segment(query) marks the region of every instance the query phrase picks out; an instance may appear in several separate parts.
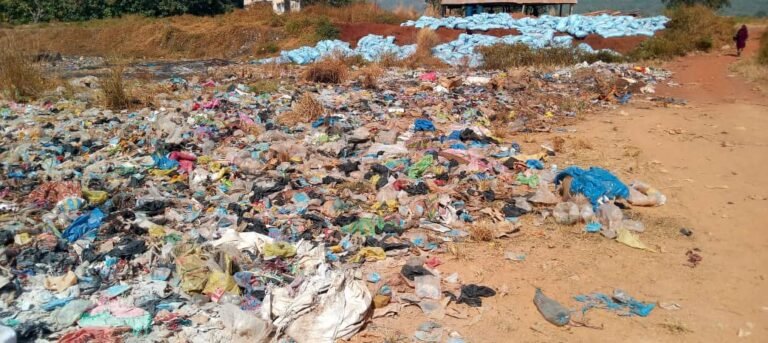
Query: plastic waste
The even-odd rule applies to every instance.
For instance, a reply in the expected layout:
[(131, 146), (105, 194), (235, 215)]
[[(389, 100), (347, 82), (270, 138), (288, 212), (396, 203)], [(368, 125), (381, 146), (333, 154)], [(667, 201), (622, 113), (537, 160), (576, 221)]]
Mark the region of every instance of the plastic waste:
[(586, 223), (589, 223), (595, 220), (595, 214), (591, 205), (587, 204), (582, 204), (580, 210), (580, 216), (582, 221)]
[(645, 230), (645, 226), (642, 222), (638, 221), (626, 219), (622, 221), (622, 228), (623, 228), (630, 231), (637, 232), (644, 232)]
[(632, 233), (628, 229), (620, 228), (617, 233), (616, 240), (621, 243), (633, 248), (644, 250), (652, 252), (657, 252), (652, 249), (640, 240), (638, 236)]
[(640, 181), (635, 181), (630, 184), (630, 193), (628, 199), (627, 199), (630, 204), (638, 206), (661, 206), (665, 204), (667, 200), (666, 196), (656, 189)]
[[(339, 339), (347, 339), (359, 331), (365, 322), (365, 316), (372, 304), (372, 296), (365, 285), (351, 276), (338, 271), (332, 271), (327, 274), (321, 270), (319, 274), (326, 276), (313, 281), (295, 297), (289, 309), (280, 310), (275, 308), (278, 299), (274, 297), (270, 300), (265, 298), (265, 303), (272, 304), (261, 308), (265, 310), (272, 307), (274, 322), (278, 329), (285, 328), (285, 332), (298, 342), (305, 342), (332, 343)], [(312, 306), (313, 299), (318, 296), (322, 306)], [(323, 295), (317, 294), (323, 290), (328, 290)]]
[(428, 168), (432, 166), (434, 159), (431, 154), (426, 154), (416, 163), (409, 167), (407, 171), (407, 175), (411, 178), (419, 178), (425, 173)]
[(601, 206), (598, 210), (598, 216), (599, 220), (603, 227), (602, 234), (608, 238), (615, 238), (619, 229), (621, 229), (623, 222), (623, 214), (621, 210), (616, 205), (608, 203)]
[(581, 312), (585, 312), (593, 308), (600, 308), (616, 312), (617, 315), (624, 316), (634, 316), (647, 317), (652, 311), (656, 307), (656, 303), (647, 303), (641, 302), (635, 299), (622, 290), (615, 289), (612, 297), (602, 293), (594, 293), (587, 295), (576, 295), (574, 299), (585, 304)]
[(137, 309), (135, 311), (142, 314), (127, 316), (117, 316), (108, 312), (90, 313), (83, 314), (77, 323), (82, 327), (115, 327), (126, 326), (131, 328), (134, 333), (140, 333), (145, 332), (151, 328), (152, 324), (152, 316), (141, 309)]
[(66, 328), (71, 326), (76, 323), (83, 313), (90, 309), (93, 305), (90, 300), (76, 299), (68, 303), (63, 307), (55, 314), (54, 319), (56, 323), (59, 327)]
[(231, 333), (233, 342), (249, 342), (264, 343), (269, 342), (269, 338), (274, 329), (269, 323), (242, 310), (238, 306), (231, 304), (224, 304), (219, 311), (222, 320), (227, 330)]
[(423, 342), (441, 342), (443, 333), (442, 325), (434, 322), (426, 322), (419, 325), (418, 330), (414, 333), (414, 337), (416, 341)]
[(627, 198), (629, 195), (629, 189), (615, 176), (607, 170), (597, 167), (592, 167), (588, 170), (573, 166), (565, 169), (556, 176), (554, 184), (558, 185), (567, 177), (572, 178), (569, 191), (573, 194), (582, 194), (589, 199), (592, 205), (597, 208), (602, 200), (606, 199)]
[(0, 325), (0, 342), (7, 343), (16, 343), (17, 341), (17, 336), (15, 331), (11, 328), (4, 325)]
[(558, 224), (567, 225), (572, 225), (578, 222), (581, 217), (579, 209), (577, 205), (571, 202), (564, 202), (556, 205), (553, 211), (553, 216)]
[(413, 126), (414, 126), (414, 131), (434, 131), (436, 130), (434, 125), (430, 120), (424, 119), (416, 119)]
[(570, 311), (566, 308), (556, 301), (544, 295), (540, 289), (537, 288), (534, 299), (534, 303), (541, 314), (547, 321), (557, 326), (566, 326), (570, 321)]
[(560, 200), (553, 192), (549, 190), (549, 186), (545, 183), (541, 183), (537, 188), (535, 194), (528, 200), (534, 203), (548, 205), (552, 205), (556, 204), (560, 202)]
[(415, 284), (415, 291), (416, 295), (422, 298), (438, 299), (438, 301), (441, 297), (440, 277), (435, 276), (418, 276), (414, 278)]
[(98, 208), (96, 208), (89, 213), (78, 217), (61, 235), (70, 242), (76, 241), (85, 235), (90, 233), (95, 234), (95, 230), (99, 228), (103, 219), (107, 216)]

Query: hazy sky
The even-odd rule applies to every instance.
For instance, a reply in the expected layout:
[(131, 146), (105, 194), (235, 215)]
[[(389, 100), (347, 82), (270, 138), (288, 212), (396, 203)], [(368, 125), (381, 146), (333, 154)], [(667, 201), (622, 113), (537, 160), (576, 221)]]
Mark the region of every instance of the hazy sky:
[[(661, 14), (663, 7), (661, 0), (579, 0), (579, 4), (576, 7), (576, 12), (586, 12), (604, 9), (612, 9), (628, 11), (638, 10), (645, 14)], [(768, 12), (768, 0), (731, 0), (732, 6), (724, 10), (724, 13), (730, 15), (754, 15), (761, 11)], [(389, 8), (393, 8), (401, 4), (423, 10), (425, 3), (423, 0), (378, 0), (378, 3)]]

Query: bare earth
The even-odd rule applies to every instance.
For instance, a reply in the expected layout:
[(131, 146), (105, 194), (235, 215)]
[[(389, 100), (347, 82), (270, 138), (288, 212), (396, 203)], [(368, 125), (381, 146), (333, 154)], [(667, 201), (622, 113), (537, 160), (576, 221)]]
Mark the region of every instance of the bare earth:
[[(560, 135), (566, 139), (566, 150), (551, 161), (560, 165), (602, 166), (617, 173), (624, 181), (643, 180), (655, 186), (668, 196), (668, 204), (657, 208), (634, 208), (630, 211), (647, 225), (640, 239), (659, 252), (637, 250), (597, 235), (583, 234), (581, 225), (565, 227), (549, 223), (536, 227), (528, 217), (519, 236), (490, 243), (467, 243), (459, 246), (459, 257), (447, 253), (437, 255), (446, 263), (438, 268), (443, 275), (459, 272), (461, 283), (478, 283), (502, 291), (497, 296), (484, 299), (481, 309), (451, 304), (469, 317), (465, 319), (446, 317), (439, 321), (444, 327), (443, 341), (452, 330), (459, 333), (469, 342), (584, 342), (607, 341), (638, 342), (768, 342), (768, 186), (762, 178), (768, 165), (768, 98), (728, 72), (728, 65), (738, 59), (728, 52), (685, 58), (668, 64), (681, 87), (659, 87), (657, 95), (679, 97), (690, 101), (686, 107), (659, 107), (638, 97), (631, 105), (591, 116), (572, 128), (576, 131)], [(537, 311), (532, 301), (536, 286), (571, 309), (581, 308), (572, 296), (599, 291), (610, 295), (616, 287), (642, 301), (679, 304), (680, 310), (656, 308), (648, 318), (624, 317), (597, 308), (575, 318), (593, 327), (556, 327), (546, 322)], [(428, 320), (418, 307), (408, 306), (395, 318), (375, 319), (353, 342), (411, 341), (417, 326)], [(536, 151), (538, 146), (556, 134), (519, 137), (525, 151)], [(687, 266), (686, 251), (698, 248), (703, 261), (695, 268)], [(527, 254), (524, 262), (504, 260), (505, 250)], [(685, 227), (694, 231), (691, 237), (680, 235), (679, 230)], [(753, 39), (747, 54), (753, 54), (758, 40)]]

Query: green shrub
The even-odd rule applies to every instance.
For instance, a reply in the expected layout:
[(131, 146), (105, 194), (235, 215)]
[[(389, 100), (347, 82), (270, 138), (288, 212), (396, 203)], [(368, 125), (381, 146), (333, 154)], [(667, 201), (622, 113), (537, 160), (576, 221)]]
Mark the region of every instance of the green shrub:
[(300, 35), (309, 27), (313, 25), (313, 22), (309, 18), (303, 17), (305, 18), (294, 18), (288, 19), (285, 23), (285, 30), (287, 34), (294, 35)]
[(695, 42), (694, 46), (696, 50), (701, 51), (708, 52), (712, 49), (713, 45), (713, 43), (711, 37), (702, 37)]
[(702, 5), (676, 7), (666, 12), (670, 20), (666, 29), (654, 37), (645, 41), (628, 55), (634, 60), (661, 59), (666, 59), (687, 54), (694, 51), (709, 51), (714, 47), (730, 43), (734, 30), (734, 23), (733, 19), (720, 16), (710, 8)]
[(280, 51), (280, 47), (274, 42), (266, 42), (268, 43), (264, 43), (257, 46), (256, 51), (257, 54), (272, 54), (276, 53)]
[(326, 18), (321, 18), (315, 25), (315, 33), (319, 41), (320, 40), (330, 40), (339, 38), (340, 33), (339, 29), (335, 26)]
[(272, 15), (267, 19), (266, 24), (271, 27), (278, 27), (287, 26), (285, 17), (283, 16), (272, 13)]

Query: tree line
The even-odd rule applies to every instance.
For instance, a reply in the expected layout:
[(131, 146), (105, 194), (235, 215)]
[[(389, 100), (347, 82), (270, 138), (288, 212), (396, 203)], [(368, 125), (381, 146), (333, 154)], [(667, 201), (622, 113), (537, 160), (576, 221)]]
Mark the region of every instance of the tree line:
[[(130, 14), (136, 14), (153, 17), (163, 17), (186, 14), (199, 15), (214, 15), (224, 13), (234, 8), (243, 7), (243, 0), (0, 0), (0, 21), (16, 24), (33, 23), (56, 21), (81, 21), (114, 17)], [(684, 5), (702, 4), (715, 9), (730, 6), (730, 0), (660, 0), (669, 7)], [(304, 0), (305, 5), (311, 3), (323, 3), (333, 6), (341, 6), (356, 0)], [(427, 2), (438, 2), (441, 0), (427, 0)]]
[(0, 0), (0, 20), (16, 24), (55, 21), (79, 21), (115, 17), (128, 14), (136, 14), (155, 17), (162, 17), (186, 14), (201, 15), (212, 15), (224, 13), (234, 8), (243, 6), (243, 0)]

